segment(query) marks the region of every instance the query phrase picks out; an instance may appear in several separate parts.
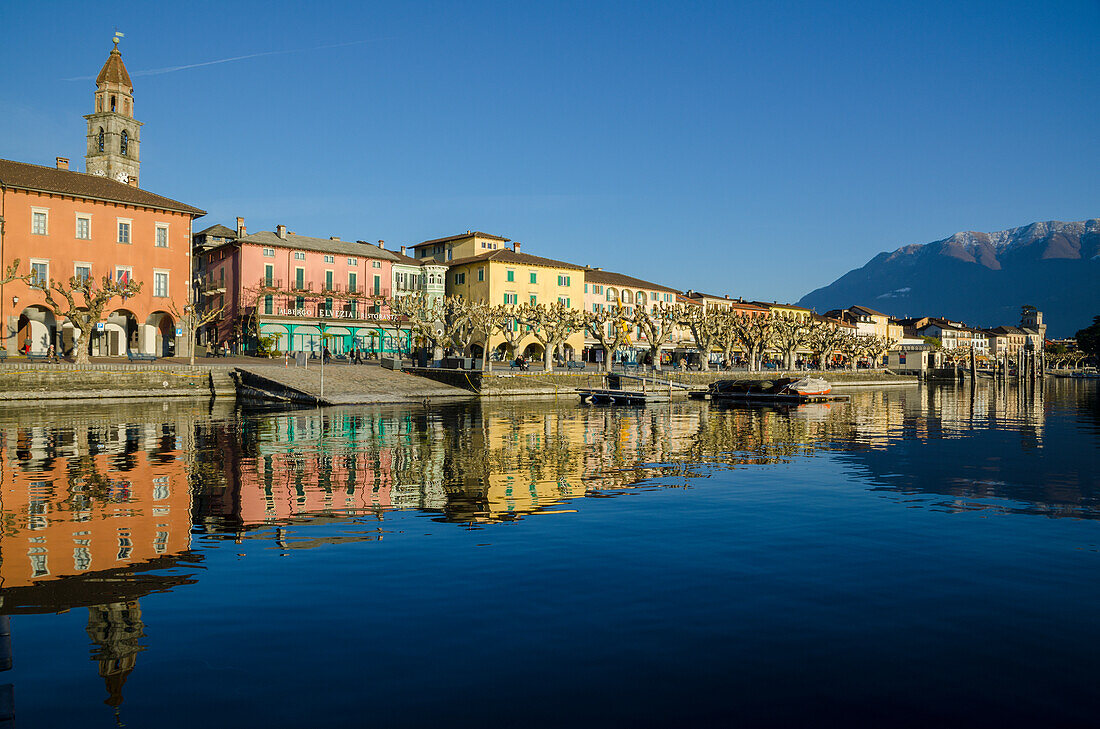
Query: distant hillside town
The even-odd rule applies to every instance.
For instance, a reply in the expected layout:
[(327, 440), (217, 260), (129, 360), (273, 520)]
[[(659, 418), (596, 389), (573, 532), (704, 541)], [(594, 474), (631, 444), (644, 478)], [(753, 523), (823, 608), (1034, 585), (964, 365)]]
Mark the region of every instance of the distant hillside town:
[(505, 236), (472, 230), (401, 246), (296, 233), (280, 223), (270, 231), (248, 231), (243, 215), (230, 226), (219, 223), (193, 231), (204, 210), (139, 188), (141, 123), (135, 117), (134, 89), (116, 42), (96, 79), (92, 111), (86, 117), (85, 172), (70, 169), (69, 159), (58, 157), (53, 168), (0, 159), (0, 193), (3, 197), (1, 313), (4, 356), (68, 356), (81, 363), (93, 357), (148, 358), (226, 353), (267, 355), (327, 350), (332, 356), (439, 358), (445, 351), (482, 360), (541, 362), (545, 368), (582, 362), (606, 368), (613, 362), (678, 367), (815, 368), (877, 366), (911, 367), (919, 352), (922, 367), (935, 366), (931, 358), (973, 356), (1006, 363), (1044, 348), (1047, 327), (1038, 308), (1024, 307), (1019, 321), (982, 328), (932, 315), (897, 317), (856, 301), (819, 313), (806, 306), (681, 290), (619, 272), (578, 265), (529, 251)]

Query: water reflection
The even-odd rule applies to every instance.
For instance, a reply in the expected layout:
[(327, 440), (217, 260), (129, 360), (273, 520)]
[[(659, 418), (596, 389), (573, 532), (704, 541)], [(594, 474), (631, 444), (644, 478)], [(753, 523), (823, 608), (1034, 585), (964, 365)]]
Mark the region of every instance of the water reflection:
[[(861, 483), (892, 500), (948, 511), (987, 510), (1095, 519), (1099, 514), (1097, 449), (1100, 418), (1095, 383), (1054, 381), (1043, 388), (920, 387), (854, 392), (850, 402), (787, 407), (721, 406), (692, 402), (637, 409), (584, 407), (559, 402), (462, 404), (440, 409), (387, 407), (241, 413), (222, 405), (150, 404), (98, 405), (36, 411), (0, 410), (0, 610), (5, 616), (87, 608), (91, 656), (107, 692), (106, 703), (118, 710), (123, 702), (123, 686), (147, 648), (140, 599), (198, 581), (204, 550), (226, 543), (259, 543), (284, 552), (387, 538), (386, 520), (395, 512), (409, 511), (472, 528), (579, 509), (579, 499), (623, 495), (643, 488), (691, 487), (717, 470), (765, 467), (826, 454)], [(332, 522), (349, 525), (338, 534), (309, 527)]]

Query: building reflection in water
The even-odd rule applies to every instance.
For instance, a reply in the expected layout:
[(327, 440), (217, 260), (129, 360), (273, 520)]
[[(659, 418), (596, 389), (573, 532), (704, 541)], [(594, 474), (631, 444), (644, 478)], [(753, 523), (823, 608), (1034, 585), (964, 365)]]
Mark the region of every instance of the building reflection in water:
[[(263, 540), (282, 550), (384, 538), (387, 513), (403, 509), (475, 527), (570, 509), (569, 501), (655, 487), (689, 487), (715, 470), (774, 464), (830, 450), (884, 491), (945, 496), (950, 508), (972, 508), (976, 496), (1018, 498), (1042, 513), (1080, 515), (1095, 494), (1083, 492), (1080, 473), (1054, 462), (1062, 438), (1047, 437), (1048, 413), (1042, 389), (945, 386), (855, 392), (850, 402), (787, 407), (723, 406), (689, 402), (638, 408), (579, 407), (570, 402), (466, 403), (439, 408), (373, 407), (280, 412), (217, 410), (191, 405), (109, 405), (41, 411), (0, 411), (0, 584), (5, 616), (87, 607), (92, 653), (112, 707), (122, 706), (124, 685), (145, 645), (140, 598), (191, 583), (204, 546), (191, 543), (193, 525), (202, 540)], [(1009, 464), (1016, 487), (990, 486), (988, 451), (1009, 436), (1021, 457), (1046, 458), (1041, 477), (1029, 478), (1026, 462)], [(353, 526), (338, 536), (298, 527), (335, 520)], [(1078, 397), (1069, 384), (1051, 383), (1047, 389), (1063, 400)], [(1093, 390), (1080, 395), (1078, 407), (1095, 409)]]

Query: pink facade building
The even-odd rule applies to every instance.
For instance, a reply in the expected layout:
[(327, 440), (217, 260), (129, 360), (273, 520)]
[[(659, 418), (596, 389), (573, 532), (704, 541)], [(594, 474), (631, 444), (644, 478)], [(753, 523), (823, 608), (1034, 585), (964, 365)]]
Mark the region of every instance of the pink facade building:
[(218, 224), (195, 234), (193, 242), (197, 295), (202, 307), (226, 307), (221, 318), (200, 334), (199, 342), (210, 348), (227, 347), (235, 352), (253, 352), (262, 339), (270, 350), (318, 353), (324, 345), (337, 355), (355, 348), (377, 353), (408, 352), (410, 332), (391, 316), (388, 303), (393, 265), (399, 258), (382, 246), (360, 241), (350, 242), (334, 237), (325, 239), (299, 235), (280, 225), (274, 230), (248, 234), (242, 218), (237, 218), (236, 230)]

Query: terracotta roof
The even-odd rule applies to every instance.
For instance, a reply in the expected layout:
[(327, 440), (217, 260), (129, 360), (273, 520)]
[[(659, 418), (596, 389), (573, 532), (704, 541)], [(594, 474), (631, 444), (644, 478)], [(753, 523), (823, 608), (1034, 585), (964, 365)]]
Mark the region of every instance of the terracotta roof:
[(865, 306), (859, 305), (856, 305), (849, 308), (852, 309), (857, 309), (867, 313), (873, 316), (880, 316), (889, 318), (889, 315), (876, 311)]
[(238, 239), (237, 243), (247, 243), (272, 247), (278, 247), (358, 257), (395, 261), (398, 254), (369, 243), (365, 243), (317, 238), (290, 233), (284, 238), (280, 238), (275, 232), (261, 231)]
[(89, 199), (100, 200), (186, 213), (197, 217), (207, 214), (204, 210), (101, 176), (0, 159), (0, 186), (60, 194)]
[(510, 249), (499, 249), (483, 255), (475, 256), (448, 262), (450, 267), (488, 260), (505, 263), (513, 263), (517, 265), (534, 265), (547, 267), (572, 269), (584, 271), (583, 267), (573, 264), (523, 253), (517, 253)]
[(768, 309), (775, 308), (792, 309), (802, 311), (810, 312), (810, 309), (790, 304), (780, 304), (776, 302), (766, 302), (754, 301), (749, 303), (751, 303), (768, 308)]
[(673, 293), (679, 293), (676, 289), (613, 272), (585, 267), (585, 277), (587, 282), (598, 284), (632, 288), (656, 290)]
[(428, 245), (441, 243), (450, 241), (476, 237), (483, 238), (505, 242), (512, 242), (507, 238), (498, 236), (477, 231), (462, 234), (439, 238), (426, 241), (413, 245), (413, 249)]
[(396, 251), (390, 251), (397, 258), (394, 262), (412, 266), (425, 267), (433, 265), (443, 267), (447, 267), (447, 263), (439, 261), (434, 258), (429, 258), (417, 259), (400, 253)]
[(237, 238), (237, 232), (221, 224), (216, 224), (194, 234), (197, 235), (205, 235), (230, 238)]
[(121, 58), (117, 45), (112, 50), (108, 58), (96, 79), (96, 85), (109, 84), (120, 84), (132, 89), (133, 85), (129, 75)]

